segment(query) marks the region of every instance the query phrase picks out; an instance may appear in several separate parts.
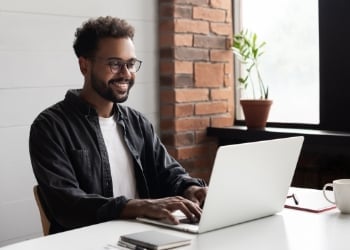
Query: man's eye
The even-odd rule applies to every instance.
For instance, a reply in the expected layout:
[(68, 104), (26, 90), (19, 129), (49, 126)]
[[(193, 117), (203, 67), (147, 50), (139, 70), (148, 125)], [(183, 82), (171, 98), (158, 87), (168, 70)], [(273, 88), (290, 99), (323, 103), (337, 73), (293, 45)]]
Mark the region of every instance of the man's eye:
[(120, 67), (122, 64), (123, 63), (110, 61), (108, 64), (111, 66), (116, 67)]
[(128, 62), (127, 65), (128, 68), (130, 68), (134, 67), (135, 63), (135, 61), (131, 61), (133, 62)]

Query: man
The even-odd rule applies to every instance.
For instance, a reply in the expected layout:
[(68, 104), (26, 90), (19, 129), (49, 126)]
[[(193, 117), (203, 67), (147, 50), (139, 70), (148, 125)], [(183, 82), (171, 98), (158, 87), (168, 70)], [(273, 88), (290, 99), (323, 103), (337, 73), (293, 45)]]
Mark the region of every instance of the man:
[(29, 145), (33, 170), (39, 185), (40, 196), (51, 223), (50, 234), (109, 220), (135, 218), (139, 216), (166, 219), (175, 224), (179, 222), (171, 213), (176, 210), (180, 210), (189, 218), (199, 218), (201, 214), (201, 205), (205, 198), (207, 189), (203, 180), (193, 178), (169, 155), (157, 136), (150, 122), (139, 112), (120, 104), (127, 100), (131, 88), (134, 84), (135, 76), (141, 65), (141, 61), (137, 59), (133, 42), (134, 30), (125, 20), (109, 17), (102, 17), (89, 20), (77, 29), (73, 46), (79, 62), (80, 70), (85, 79), (82, 90), (68, 90), (64, 100), (45, 110), (36, 118), (31, 127)]

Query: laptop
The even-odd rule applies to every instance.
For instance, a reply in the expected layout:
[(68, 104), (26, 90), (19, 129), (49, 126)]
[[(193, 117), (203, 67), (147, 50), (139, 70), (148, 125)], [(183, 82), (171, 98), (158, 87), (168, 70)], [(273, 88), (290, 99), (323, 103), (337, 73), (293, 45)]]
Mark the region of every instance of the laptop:
[[(145, 218), (136, 218), (140, 221), (192, 233), (202, 233), (269, 216), (275, 214), (283, 209), (300, 153), (304, 138), (300, 136), (231, 145), (220, 146), (217, 151), (208, 188), (207, 196), (202, 211), (201, 219), (197, 225), (192, 224), (182, 223), (177, 225), (173, 225), (160, 220)], [(176, 215), (183, 216), (179, 211), (175, 211)]]

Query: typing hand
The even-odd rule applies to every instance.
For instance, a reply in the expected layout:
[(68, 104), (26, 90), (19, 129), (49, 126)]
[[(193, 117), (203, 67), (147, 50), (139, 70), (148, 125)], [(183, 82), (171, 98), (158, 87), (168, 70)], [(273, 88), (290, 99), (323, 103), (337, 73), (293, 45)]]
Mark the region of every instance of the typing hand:
[(201, 207), (203, 207), (204, 202), (205, 200), (208, 188), (207, 187), (191, 186), (187, 188), (184, 193), (184, 197), (192, 201)]
[(176, 196), (174, 197), (170, 197), (158, 199), (146, 199), (142, 200), (138, 199), (130, 200), (126, 205), (121, 214), (121, 218), (128, 218), (145, 217), (164, 220), (171, 224), (180, 224), (179, 220), (171, 213), (179, 209), (188, 219), (193, 220), (200, 219), (201, 214), (202, 210), (198, 204), (190, 200), (180, 196)]

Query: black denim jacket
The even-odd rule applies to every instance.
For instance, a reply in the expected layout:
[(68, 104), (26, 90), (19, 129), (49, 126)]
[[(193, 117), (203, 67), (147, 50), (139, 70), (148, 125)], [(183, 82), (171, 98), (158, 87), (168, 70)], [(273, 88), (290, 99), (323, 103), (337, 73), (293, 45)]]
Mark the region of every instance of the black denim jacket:
[[(79, 96), (80, 90), (69, 90), (64, 100), (43, 111), (35, 120), (31, 127), (29, 142), (30, 154), (33, 170), (39, 186), (39, 194), (51, 223), (50, 233), (54, 233), (118, 218), (127, 200), (124, 196), (114, 198), (108, 156), (99, 124), (98, 116), (95, 109), (85, 102)], [(128, 107), (120, 105), (115, 105), (115, 116), (118, 126), (121, 126), (126, 144), (133, 158), (137, 188), (140, 198), (156, 198), (183, 194), (184, 190), (191, 185), (205, 186), (204, 181), (190, 177), (177, 161), (170, 156), (156, 134), (150, 122), (140, 113)]]

